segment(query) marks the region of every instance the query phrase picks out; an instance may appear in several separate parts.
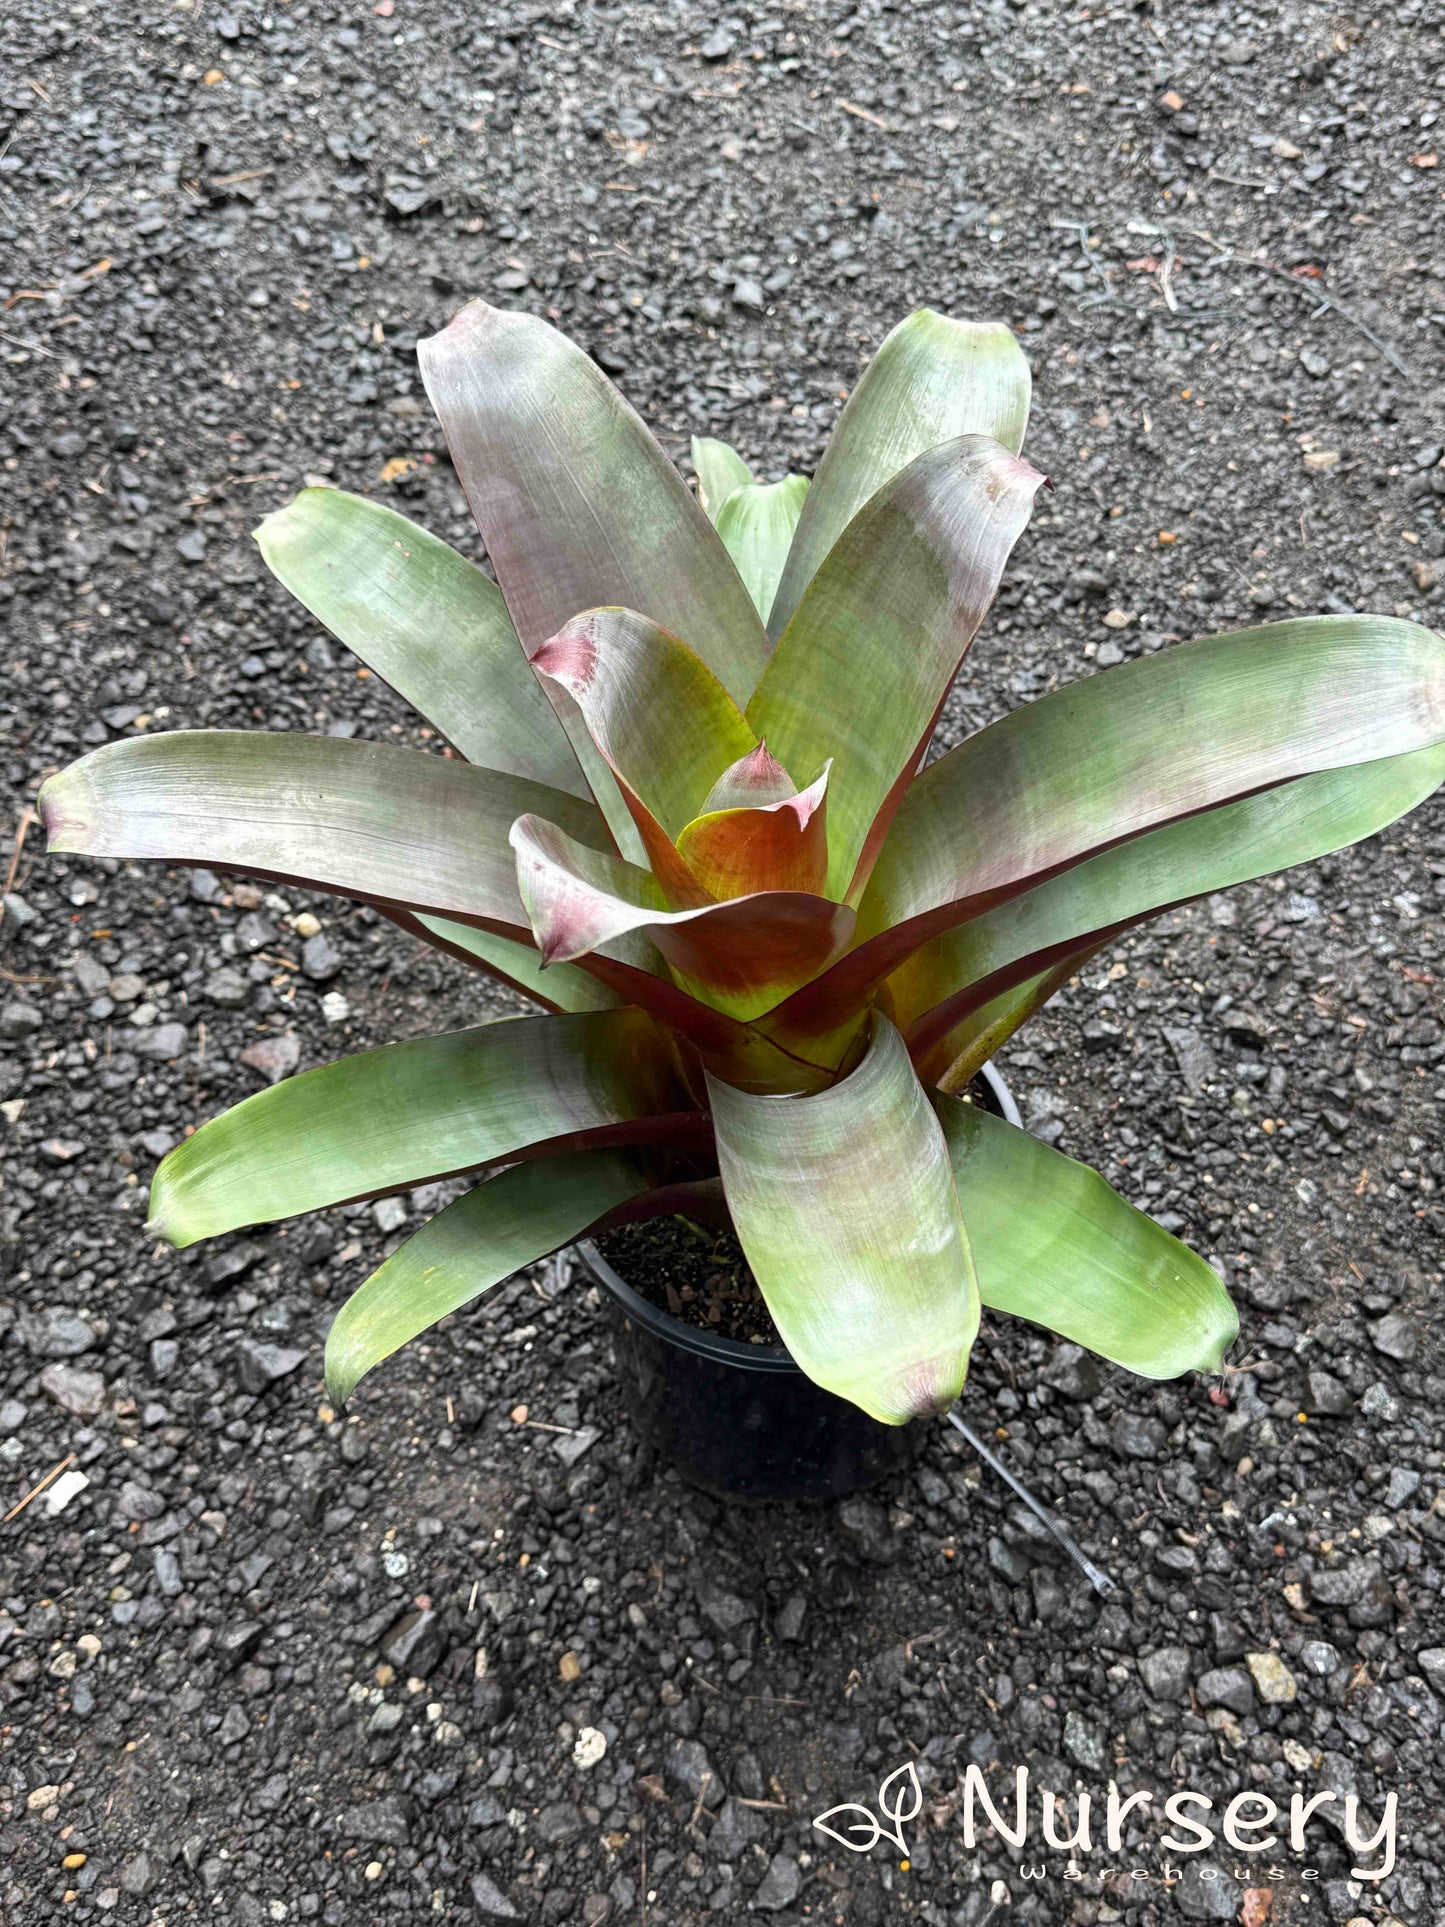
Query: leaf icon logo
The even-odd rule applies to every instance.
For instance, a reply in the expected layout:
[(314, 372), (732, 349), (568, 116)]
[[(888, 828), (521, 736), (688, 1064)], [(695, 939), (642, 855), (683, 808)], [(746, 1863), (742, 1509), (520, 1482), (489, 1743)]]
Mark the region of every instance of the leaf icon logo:
[[(916, 1819), (921, 1812), (923, 1800), (922, 1789), (914, 1764), (910, 1761), (887, 1778), (879, 1788), (878, 1801), (881, 1814), (893, 1824), (890, 1835), (906, 1858), (908, 1850), (902, 1834), (902, 1826)], [(890, 1805), (889, 1794), (895, 1788), (896, 1792)]]
[[(909, 1853), (902, 1829), (918, 1817), (922, 1809), (923, 1792), (915, 1767), (910, 1761), (885, 1778), (878, 1791), (879, 1815), (863, 1804), (847, 1803), (836, 1806), (814, 1820), (812, 1825), (851, 1852), (867, 1853), (883, 1839), (888, 1839), (906, 1859)], [(828, 1823), (843, 1815), (851, 1816), (842, 1830)]]
[[(858, 1853), (868, 1852), (883, 1835), (877, 1818), (868, 1807), (858, 1804), (846, 1803), (830, 1809), (812, 1822), (813, 1827), (827, 1835), (849, 1850)], [(843, 1814), (858, 1816), (848, 1824), (846, 1833), (826, 1823)]]

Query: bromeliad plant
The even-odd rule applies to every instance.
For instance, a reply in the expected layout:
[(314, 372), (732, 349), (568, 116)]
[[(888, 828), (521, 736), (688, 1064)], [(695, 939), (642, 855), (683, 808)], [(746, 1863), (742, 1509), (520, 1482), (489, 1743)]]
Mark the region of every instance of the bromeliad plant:
[(423, 374), (499, 582), (383, 505), (336, 491), (307, 490), (257, 532), (267, 564), (317, 617), (446, 735), (457, 756), (306, 736), (199, 731), (106, 745), (44, 786), (40, 805), (56, 851), (207, 865), (342, 893), (523, 992), (551, 1012), (366, 1051), (260, 1092), (200, 1129), (159, 1166), (150, 1228), (174, 1244), (499, 1165), (389, 1257), (340, 1312), (327, 1345), (327, 1378), (338, 1397), (406, 1340), (532, 1260), (607, 1222), (696, 1208), (719, 1188), (782, 1339), (811, 1377), (891, 1424), (948, 1406), (963, 1383), (982, 1304), (1033, 1320), (1149, 1377), (1218, 1367), (1237, 1321), (1214, 1271), (1080, 1165), (962, 1099), (977, 1067), (1105, 943), (1168, 907), (1349, 845), (1391, 823), (1445, 780), (1445, 641), (1420, 627), (1374, 615), (1293, 620), (1186, 644), (1070, 685), (1009, 715), (923, 768), (935, 721), (1044, 479), (1019, 456), (1031, 394), (1028, 364), (1008, 329), (916, 313), (889, 336), (848, 402), (815, 479), (761, 485), (722, 443), (694, 443), (700, 506), (637, 416), (584, 354), (541, 320), (475, 303), (420, 348)]

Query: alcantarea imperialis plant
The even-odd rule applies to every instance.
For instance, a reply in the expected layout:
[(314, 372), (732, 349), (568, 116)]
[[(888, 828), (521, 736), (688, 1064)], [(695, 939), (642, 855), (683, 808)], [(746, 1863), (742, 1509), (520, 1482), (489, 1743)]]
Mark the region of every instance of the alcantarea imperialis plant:
[(189, 732), (108, 744), (46, 784), (39, 802), (55, 851), (208, 865), (346, 895), (528, 994), (550, 1012), (366, 1051), (275, 1085), (201, 1127), (158, 1167), (150, 1228), (176, 1244), (458, 1174), (505, 1166), (434, 1217), (359, 1289), (334, 1322), (326, 1369), (340, 1397), (380, 1358), (521, 1266), (608, 1220), (695, 1208), (719, 1186), (780, 1334), (808, 1374), (887, 1422), (939, 1410), (960, 1392), (982, 1303), (1029, 1318), (1151, 1377), (1218, 1366), (1237, 1324), (1215, 1272), (1085, 1169), (959, 1097), (976, 1067), (1102, 945), (1161, 910), (1347, 845), (1394, 821), (1445, 779), (1445, 640), (1409, 622), (1365, 615), (1287, 621), (1173, 647), (1056, 690), (922, 766), (935, 721), (1044, 479), (1020, 455), (1030, 394), (1029, 367), (1008, 329), (916, 313), (891, 333), (849, 399), (814, 480), (761, 485), (722, 443), (695, 443), (701, 504), (593, 361), (539, 319), (474, 303), (420, 348), (422, 371), (501, 588), (457, 552), (380, 504), (333, 490), (307, 490), (258, 530), (266, 563), (313, 613), (447, 736), (458, 756), (296, 734)]

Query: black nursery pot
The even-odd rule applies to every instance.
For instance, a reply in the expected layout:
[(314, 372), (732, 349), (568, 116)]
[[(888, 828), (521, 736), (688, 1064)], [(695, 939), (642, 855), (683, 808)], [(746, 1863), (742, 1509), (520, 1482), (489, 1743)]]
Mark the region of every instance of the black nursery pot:
[[(873, 1484), (912, 1459), (918, 1427), (887, 1427), (809, 1381), (782, 1346), (752, 1346), (693, 1327), (652, 1305), (625, 1281), (590, 1241), (577, 1248), (608, 1302), (614, 1328), (614, 1353), (636, 1429), (694, 1485), (731, 1500), (826, 1503)], [(1019, 1111), (998, 1072), (984, 1065), (982, 1102), (1011, 1124), (1020, 1124)]]

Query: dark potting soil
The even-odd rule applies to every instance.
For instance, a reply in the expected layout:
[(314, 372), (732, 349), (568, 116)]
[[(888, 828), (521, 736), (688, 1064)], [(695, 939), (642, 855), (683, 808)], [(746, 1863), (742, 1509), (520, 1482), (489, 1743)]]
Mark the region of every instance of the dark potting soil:
[(737, 1236), (732, 1230), (720, 1231), (679, 1215), (628, 1225), (597, 1237), (597, 1246), (622, 1278), (651, 1304), (690, 1325), (746, 1343), (777, 1346), (781, 1341)]
[[(649, 1303), (690, 1325), (749, 1344), (781, 1345), (781, 1340), (736, 1233), (703, 1224), (681, 1215), (627, 1225), (596, 1237), (596, 1245), (620, 1276)], [(965, 1100), (996, 1108), (986, 1086), (976, 1078), (965, 1091)]]

